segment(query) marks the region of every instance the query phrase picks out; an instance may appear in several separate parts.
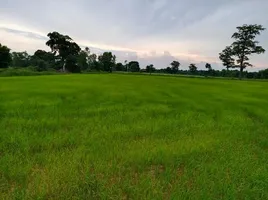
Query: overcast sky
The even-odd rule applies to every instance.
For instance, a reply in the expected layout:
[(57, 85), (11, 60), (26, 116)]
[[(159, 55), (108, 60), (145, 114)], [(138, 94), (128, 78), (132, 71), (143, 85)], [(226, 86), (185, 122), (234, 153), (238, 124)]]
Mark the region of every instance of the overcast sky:
[[(32, 54), (36, 49), (50, 50), (45, 45), (47, 32), (56, 31), (70, 36), (81, 46), (89, 46), (92, 52), (113, 51), (117, 56), (119, 61), (128, 60), (138, 60), (143, 65), (152, 63), (158, 68), (167, 66), (174, 59), (179, 60), (185, 69), (191, 61), (199, 66), (204, 66), (204, 62), (211, 62), (215, 69), (221, 66), (218, 56), (219, 52), (232, 42), (231, 35), (239, 25), (256, 23), (268, 28), (268, 0), (42, 0), (0, 0), (0, 43), (8, 46), (14, 51), (27, 51)], [(268, 67), (268, 29), (258, 39), (267, 51), (265, 54), (252, 57), (252, 62), (257, 69)]]

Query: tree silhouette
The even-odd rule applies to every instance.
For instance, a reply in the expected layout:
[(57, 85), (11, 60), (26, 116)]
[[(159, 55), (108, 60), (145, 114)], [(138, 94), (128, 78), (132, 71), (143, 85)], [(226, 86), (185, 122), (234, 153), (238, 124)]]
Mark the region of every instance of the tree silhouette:
[(220, 60), (223, 62), (223, 67), (224, 65), (227, 69), (228, 71), (229, 69), (230, 68), (236, 67), (235, 66), (235, 60), (236, 59), (232, 58), (233, 53), (232, 48), (231, 46), (227, 46), (219, 55)]
[(197, 68), (195, 64), (191, 64), (190, 63), (189, 70), (193, 75), (197, 70)]
[(148, 65), (146, 67), (146, 72), (150, 73), (150, 74), (155, 71), (154, 65), (152, 64)]
[(245, 25), (236, 27), (238, 31), (233, 34), (232, 37), (235, 41), (220, 54), (220, 59), (224, 61), (224, 58), (227, 58), (227, 61), (231, 61), (233, 60), (229, 58), (233, 56), (236, 58), (237, 65), (234, 65), (234, 67), (238, 67), (240, 69), (240, 73), (239, 77), (240, 79), (242, 78), (243, 70), (248, 67), (253, 65), (248, 62), (249, 60), (249, 56), (253, 54), (260, 54), (265, 52), (265, 49), (258, 45), (259, 42), (255, 40), (256, 36), (262, 34), (260, 33), (266, 29), (261, 25), (253, 24), (255, 25), (249, 25), (245, 24)]
[(181, 63), (177, 61), (173, 61), (171, 64), (172, 68), (171, 66), (172, 73), (176, 74), (177, 72), (178, 74), (180, 64)]
[(140, 70), (139, 62), (135, 61), (130, 61), (132, 62), (129, 62), (128, 66), (130, 71), (133, 72), (139, 72)]
[(99, 55), (98, 59), (103, 69), (102, 70), (110, 72), (112, 72), (113, 68), (115, 67), (116, 61), (116, 57), (111, 53), (113, 52), (105, 52), (101, 55)]
[(6, 46), (2, 45), (1, 44), (0, 42), (0, 68), (7, 68), (11, 62), (12, 61), (10, 53), (10, 49)]
[(50, 47), (52, 52), (53, 52), (55, 56), (57, 53), (60, 57), (63, 64), (63, 71), (66, 71), (66, 66), (68, 69), (68, 67), (72, 68), (72, 66), (68, 65), (67, 65), (66, 61), (69, 56), (70, 56), (69, 61), (72, 60), (72, 62), (67, 62), (71, 64), (73, 64), (74, 58), (75, 55), (76, 57), (79, 53), (81, 49), (75, 42), (73, 42), (71, 38), (67, 35), (63, 35), (57, 32), (50, 32), (52, 33), (48, 33), (49, 40), (46, 43), (46, 45)]

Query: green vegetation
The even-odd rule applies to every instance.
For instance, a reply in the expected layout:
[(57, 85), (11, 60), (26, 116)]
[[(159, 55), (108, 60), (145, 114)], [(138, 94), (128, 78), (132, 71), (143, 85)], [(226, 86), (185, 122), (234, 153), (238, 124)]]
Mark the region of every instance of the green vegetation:
[[(72, 38), (67, 35), (64, 35), (57, 32), (51, 32), (47, 34), (48, 40), (45, 44), (51, 49), (51, 52), (47, 52), (38, 48), (33, 55), (29, 55), (26, 51), (22, 52), (14, 52), (10, 53), (10, 49), (6, 46), (0, 45), (0, 68), (7, 68), (10, 66), (17, 69), (26, 68), (30, 66), (34, 66), (35, 70), (39, 72), (48, 71), (52, 69), (61, 72), (75, 73), (102, 72), (107, 72), (112, 73), (113, 71), (130, 72), (135, 73), (140, 72), (170, 74), (176, 74), (196, 76), (211, 76), (220, 77), (258, 79), (268, 79), (268, 69), (257, 71), (259, 72), (248, 72), (244, 69), (254, 66), (249, 63), (251, 54), (260, 54), (265, 53), (265, 50), (256, 39), (265, 29), (262, 25), (252, 24), (249, 25), (245, 24), (245, 25), (237, 27), (237, 31), (232, 35), (233, 43), (225, 48), (219, 55), (219, 58), (227, 69), (217, 70), (213, 69), (210, 63), (206, 63), (204, 67), (208, 70), (198, 70), (197, 64), (192, 63), (188, 66), (189, 70), (180, 70), (181, 63), (178, 61), (172, 61), (167, 68), (156, 69), (153, 64), (141, 67), (138, 61), (129, 61), (125, 60), (124, 64), (120, 63), (117, 63), (116, 55), (111, 52), (103, 52), (98, 55), (91, 53), (87, 46), (83, 51), (78, 44), (74, 42)], [(240, 70), (229, 70), (237, 68)], [(19, 75), (24, 74), (19, 72), (17, 74)]]
[(21, 77), (0, 77), (0, 199), (171, 199), (268, 199), (268, 170), (267, 166), (268, 154), (267, 148), (268, 144), (268, 82), (254, 82), (214, 79), (195, 79), (159, 76), (148, 76), (105, 74), (92, 74), (89, 75), (41, 76)]
[[(260, 54), (265, 53), (265, 49), (261, 46), (259, 46), (259, 42), (255, 40), (256, 36), (260, 35), (263, 30), (264, 32), (265, 28), (261, 25), (253, 24), (255, 25), (245, 25), (237, 27), (238, 31), (233, 34), (232, 37), (235, 41), (230, 45), (232, 46), (228, 46), (219, 54), (219, 58), (223, 61), (223, 65), (227, 67), (227, 69), (232, 68), (239, 68), (240, 72), (239, 76), (240, 80), (243, 76), (243, 70), (247, 68), (248, 67), (252, 67), (253, 65), (249, 63), (249, 57), (253, 54)], [(236, 64), (235, 62), (236, 59)]]
[(36, 69), (36, 67), (28, 67), (26, 68), (12, 68), (0, 69), (0, 77), (17, 76), (32, 76), (45, 75), (49, 75), (58, 74), (55, 70), (51, 69), (52, 70), (42, 71), (41, 72)]

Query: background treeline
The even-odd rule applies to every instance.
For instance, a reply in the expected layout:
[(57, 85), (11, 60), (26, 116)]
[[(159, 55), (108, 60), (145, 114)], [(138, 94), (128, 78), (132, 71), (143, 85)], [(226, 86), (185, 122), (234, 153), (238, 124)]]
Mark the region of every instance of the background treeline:
[(111, 52), (104, 52), (99, 55), (90, 52), (90, 49), (87, 47), (83, 49), (67, 35), (63, 35), (57, 32), (52, 32), (47, 35), (49, 39), (45, 44), (50, 47), (51, 51), (48, 52), (44, 50), (36, 50), (33, 55), (29, 55), (26, 51), (22, 52), (13, 52), (6, 46), (0, 44), (0, 73), (7, 73), (9, 72), (14, 75), (26, 75), (31, 72), (34, 74), (42, 72), (42, 73), (46, 74), (62, 72), (77, 73), (85, 72), (111, 72), (115, 71), (122, 72), (132, 72), (155, 73), (175, 74), (214, 77), (224, 77), (262, 79), (268, 79), (268, 69), (263, 70), (256, 72), (248, 72), (243, 69), (253, 65), (250, 65), (248, 56), (252, 54), (260, 54), (266, 52), (262, 47), (258, 45), (258, 41), (255, 41), (255, 37), (265, 30), (261, 25), (245, 25), (237, 27), (238, 31), (234, 33), (232, 37), (235, 41), (221, 52), (219, 57), (226, 69), (216, 70), (207, 62), (205, 65), (206, 70), (199, 70), (195, 64), (191, 64), (188, 66), (188, 70), (180, 70), (181, 65), (179, 61), (172, 61), (168, 67), (160, 69), (156, 69), (152, 63), (142, 69), (138, 61), (132, 61), (128, 62), (127, 60), (122, 63), (116, 61), (116, 56)]

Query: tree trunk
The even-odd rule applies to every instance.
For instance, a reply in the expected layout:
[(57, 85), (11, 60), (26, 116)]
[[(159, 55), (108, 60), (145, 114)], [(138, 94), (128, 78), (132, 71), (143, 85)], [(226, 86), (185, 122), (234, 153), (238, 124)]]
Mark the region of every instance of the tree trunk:
[(241, 65), (240, 68), (239, 79), (242, 80), (243, 72), (243, 67)]
[(239, 79), (241, 80), (243, 75), (244, 63), (244, 55), (241, 60), (240, 67)]
[(62, 71), (65, 72), (66, 72), (66, 60), (64, 59), (62, 59), (63, 66), (62, 67)]
[(63, 68), (63, 72), (66, 72), (65, 62), (64, 61)]

